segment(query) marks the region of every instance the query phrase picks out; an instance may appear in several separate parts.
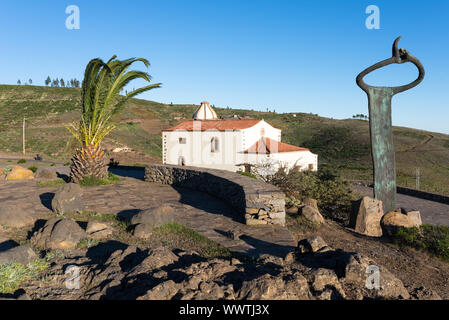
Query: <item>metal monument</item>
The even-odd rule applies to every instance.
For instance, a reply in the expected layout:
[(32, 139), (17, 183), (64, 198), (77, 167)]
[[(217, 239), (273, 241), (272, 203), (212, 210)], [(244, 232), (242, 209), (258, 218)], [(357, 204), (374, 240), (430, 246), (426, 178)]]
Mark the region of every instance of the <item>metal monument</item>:
[[(392, 56), (391, 58), (381, 61), (369, 67), (360, 73), (356, 79), (357, 85), (367, 93), (369, 105), (369, 116), (371, 149), (373, 164), (374, 188), (374, 195), (376, 199), (382, 200), (385, 213), (396, 209), (396, 179), (395, 156), (393, 141), (392, 127), (391, 106), (392, 97), (396, 94), (412, 88), (416, 86), (423, 80), (425, 73), (423, 66), (420, 61), (406, 50), (402, 48), (398, 50), (398, 43), (401, 38), (400, 36), (393, 42)], [(410, 62), (417, 67), (419, 71), (419, 75), (417, 79), (409, 84), (401, 86), (392, 87), (372, 86), (366, 84), (363, 79), (367, 74), (375, 70), (394, 63), (400, 64)]]

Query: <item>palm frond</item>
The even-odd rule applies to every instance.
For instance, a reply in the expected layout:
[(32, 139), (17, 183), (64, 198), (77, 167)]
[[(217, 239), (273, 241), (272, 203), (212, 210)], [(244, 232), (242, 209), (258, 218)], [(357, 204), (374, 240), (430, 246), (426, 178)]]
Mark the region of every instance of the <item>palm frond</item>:
[(98, 146), (101, 141), (116, 127), (111, 122), (111, 117), (121, 110), (128, 100), (144, 92), (161, 87), (160, 83), (145, 86), (132, 91), (123, 97), (119, 94), (128, 84), (134, 80), (141, 79), (147, 82), (151, 82), (151, 77), (147, 72), (132, 70), (128, 70), (135, 62), (142, 62), (147, 69), (150, 65), (149, 60), (142, 58), (131, 58), (119, 61), (115, 54), (105, 64), (101, 59), (97, 58), (91, 60), (86, 67), (82, 87), (82, 115), (79, 123), (73, 123), (66, 127), (81, 145), (86, 146), (93, 145)]

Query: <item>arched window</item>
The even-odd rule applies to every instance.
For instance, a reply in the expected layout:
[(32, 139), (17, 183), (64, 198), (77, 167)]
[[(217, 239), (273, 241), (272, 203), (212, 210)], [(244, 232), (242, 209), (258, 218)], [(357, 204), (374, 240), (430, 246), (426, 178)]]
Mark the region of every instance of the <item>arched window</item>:
[(185, 166), (185, 158), (182, 156), (181, 155), (178, 159), (178, 165), (181, 166)]
[(211, 140), (211, 152), (218, 152), (219, 150), (219, 141), (218, 137), (212, 137)]

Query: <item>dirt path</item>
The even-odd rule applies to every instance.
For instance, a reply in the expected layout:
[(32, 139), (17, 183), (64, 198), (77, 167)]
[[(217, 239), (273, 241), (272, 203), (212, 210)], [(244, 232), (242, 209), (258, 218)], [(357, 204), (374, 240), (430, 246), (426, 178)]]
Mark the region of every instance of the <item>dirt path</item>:
[(425, 145), (429, 143), (434, 137), (433, 135), (429, 134), (427, 139), (419, 143), (406, 148), (402, 150), (396, 151), (399, 152), (408, 152), (416, 150), (417, 148)]

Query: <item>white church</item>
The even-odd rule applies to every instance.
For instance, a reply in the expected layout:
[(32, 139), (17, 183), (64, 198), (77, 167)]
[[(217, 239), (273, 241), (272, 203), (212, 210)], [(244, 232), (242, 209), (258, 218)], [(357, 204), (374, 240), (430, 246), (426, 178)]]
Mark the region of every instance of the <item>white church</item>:
[(263, 120), (255, 119), (219, 119), (216, 113), (208, 102), (203, 102), (194, 114), (192, 120), (182, 122), (171, 128), (162, 131), (163, 153), (163, 164), (201, 167), (234, 171), (249, 171), (251, 167), (257, 170), (262, 174), (270, 174), (278, 170), (281, 166), (289, 168), (297, 167), (301, 170), (309, 170), (316, 171), (318, 167), (318, 155), (311, 153), (309, 149), (291, 145), (281, 142), (281, 131)]

